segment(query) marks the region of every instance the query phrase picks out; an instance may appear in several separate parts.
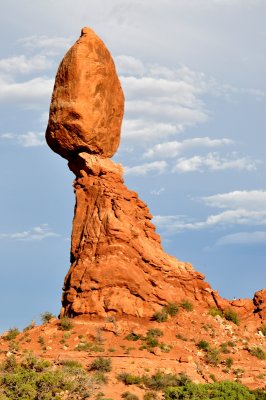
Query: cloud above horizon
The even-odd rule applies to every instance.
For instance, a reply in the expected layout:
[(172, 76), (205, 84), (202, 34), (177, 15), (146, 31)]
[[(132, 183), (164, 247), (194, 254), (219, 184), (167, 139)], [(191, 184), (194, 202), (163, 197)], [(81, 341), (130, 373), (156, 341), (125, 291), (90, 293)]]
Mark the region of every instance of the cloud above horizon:
[(265, 200), (266, 196), (266, 191), (261, 190), (257, 191), (237, 191), (200, 198), (207, 206), (219, 208), (225, 208), (225, 211), (215, 214), (211, 214), (201, 221), (194, 220), (183, 215), (176, 215), (166, 216), (158, 215), (154, 217), (154, 222), (167, 234), (174, 234), (188, 230), (193, 230), (195, 231), (210, 228), (219, 228), (223, 227), (231, 228), (239, 226), (261, 226), (266, 225), (266, 204)]
[(59, 235), (54, 232), (49, 228), (48, 224), (43, 224), (41, 225), (33, 228), (29, 230), (21, 231), (23, 232), (4, 233), (0, 233), (0, 240), (3, 239), (13, 240), (24, 241), (40, 241), (47, 238), (52, 237), (58, 237)]

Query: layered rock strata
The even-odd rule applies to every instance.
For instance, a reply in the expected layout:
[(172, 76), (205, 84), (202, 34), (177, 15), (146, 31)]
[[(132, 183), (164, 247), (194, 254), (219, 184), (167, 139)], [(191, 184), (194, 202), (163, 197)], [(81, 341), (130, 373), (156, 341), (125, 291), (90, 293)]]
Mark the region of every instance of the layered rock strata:
[(76, 205), (73, 223), (71, 255), (72, 265), (65, 279), (63, 299), (63, 313), (72, 316), (83, 314), (89, 314), (106, 315), (113, 312), (135, 316), (149, 316), (162, 305), (171, 302), (180, 300), (185, 297), (215, 305), (210, 286), (203, 280), (204, 276), (194, 270), (190, 264), (179, 261), (175, 258), (168, 255), (162, 249), (160, 237), (155, 231), (155, 227), (151, 221), (152, 217), (145, 203), (141, 201), (136, 193), (127, 189), (123, 182), (121, 166), (109, 160), (85, 153), (80, 153), (77, 158), (69, 163), (69, 167), (77, 175), (74, 184), (76, 199)]

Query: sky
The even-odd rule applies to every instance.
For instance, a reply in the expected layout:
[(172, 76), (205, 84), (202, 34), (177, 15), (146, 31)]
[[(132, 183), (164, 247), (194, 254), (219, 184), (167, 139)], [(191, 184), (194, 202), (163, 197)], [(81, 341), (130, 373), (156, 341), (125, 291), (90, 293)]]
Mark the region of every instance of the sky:
[(75, 200), (72, 187), (73, 175), (68, 169), (66, 160), (51, 151), (44, 139), (55, 74), (59, 63), (68, 49), (78, 38), (82, 27), (89, 26), (101, 37), (113, 56), (125, 95), (125, 112), (119, 149), (113, 159), (124, 166), (126, 184), (148, 204), (158, 231), (161, 235), (165, 251), (184, 261), (192, 263), (195, 269), (205, 274), (208, 282), (225, 298), (253, 297), (254, 292), (266, 287), (266, 181), (265, 158), (266, 55), (265, 0), (74, 0), (8, 0), (1, 0), (0, 28), (0, 180), (1, 184), (0, 211), (0, 243), (1, 265), (0, 294), (0, 332), (15, 326), (21, 329), (33, 320), (39, 322), (41, 312), (49, 311), (57, 315), (60, 308), (63, 281), (70, 265), (69, 259), (71, 228)]

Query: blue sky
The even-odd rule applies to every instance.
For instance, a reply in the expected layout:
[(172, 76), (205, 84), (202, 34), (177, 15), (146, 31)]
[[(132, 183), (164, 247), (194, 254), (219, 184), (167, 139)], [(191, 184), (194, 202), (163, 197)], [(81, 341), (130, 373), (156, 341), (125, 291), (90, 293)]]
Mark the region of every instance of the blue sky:
[(45, 143), (44, 137), (54, 79), (58, 64), (69, 47), (78, 37), (83, 26), (91, 26), (104, 41), (114, 57), (126, 98), (121, 144), (114, 160), (124, 165), (126, 186), (139, 192), (140, 197), (149, 205), (166, 251), (182, 260), (191, 262), (222, 295), (228, 297), (251, 297), (255, 291), (266, 287), (266, 217), (265, 124), (266, 87), (265, 76), (266, 65), (265, 42), (266, 36), (265, 19), (266, 5), (264, 0), (131, 0), (95, 1), (10, 0), (3, 3), (0, 19), (1, 41), (0, 66), (0, 179), (2, 187), (0, 209), (1, 292), (0, 331), (16, 326), (23, 328), (32, 320), (38, 321), (40, 313), (48, 310), (57, 314), (60, 308), (61, 290), (64, 277), (69, 267), (70, 236), (74, 205), (74, 195), (72, 189), (73, 174), (68, 170), (66, 161), (51, 151)]

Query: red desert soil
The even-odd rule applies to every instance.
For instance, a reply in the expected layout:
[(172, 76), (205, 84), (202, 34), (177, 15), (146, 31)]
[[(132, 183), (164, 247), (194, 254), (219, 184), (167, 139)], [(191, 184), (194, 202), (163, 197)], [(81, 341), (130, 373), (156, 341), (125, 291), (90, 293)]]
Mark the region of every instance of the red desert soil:
[[(107, 398), (120, 399), (122, 393), (128, 390), (142, 397), (145, 391), (137, 386), (126, 386), (117, 379), (118, 374), (125, 372), (137, 375), (151, 375), (159, 370), (165, 373), (185, 373), (195, 382), (211, 382), (215, 379), (219, 380), (231, 380), (240, 382), (252, 389), (257, 388), (265, 388), (266, 368), (266, 361), (259, 359), (250, 353), (250, 349), (257, 347), (266, 350), (266, 339), (260, 331), (258, 326), (243, 322), (238, 325), (219, 316), (211, 316), (208, 309), (197, 308), (197, 304), (193, 304), (194, 308), (191, 312), (180, 307), (177, 315), (161, 323), (147, 319), (129, 318), (131, 317), (84, 320), (78, 318), (71, 319), (74, 327), (68, 331), (62, 331), (60, 321), (54, 318), (44, 325), (34, 327), (19, 334), (14, 341), (5, 340), (5, 334), (0, 338), (1, 360), (9, 353), (14, 353), (19, 359), (23, 354), (24, 350), (30, 350), (40, 357), (59, 363), (63, 360), (79, 360), (86, 369), (96, 357), (109, 357), (112, 361), (112, 371), (107, 373), (108, 383), (103, 385), (99, 390), (104, 393)], [(142, 338), (135, 341), (125, 339), (131, 332), (144, 338), (150, 329), (160, 329), (163, 335), (158, 338), (159, 343), (156, 347), (144, 348), (147, 342)], [(207, 360), (206, 351), (198, 349), (197, 344), (202, 340), (208, 342), (210, 346), (219, 349), (220, 359), (216, 365), (212, 365), (213, 359)], [(226, 364), (226, 359), (232, 359), (230, 368)]]

